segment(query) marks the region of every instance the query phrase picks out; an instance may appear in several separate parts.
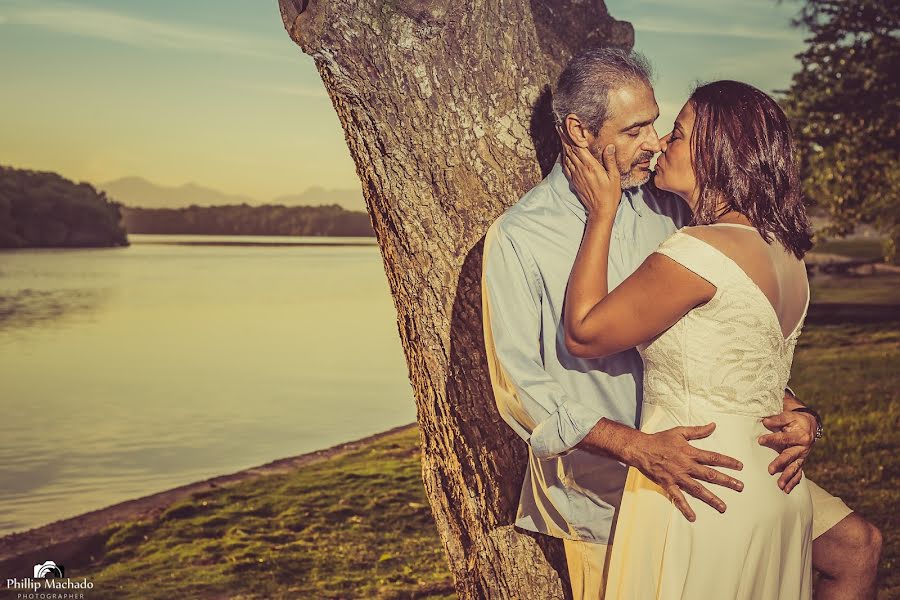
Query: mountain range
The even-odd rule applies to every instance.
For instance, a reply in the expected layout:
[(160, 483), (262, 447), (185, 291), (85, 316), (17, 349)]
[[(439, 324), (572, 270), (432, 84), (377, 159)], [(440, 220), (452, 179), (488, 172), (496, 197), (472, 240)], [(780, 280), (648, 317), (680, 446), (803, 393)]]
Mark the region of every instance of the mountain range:
[(188, 183), (180, 186), (167, 186), (159, 185), (137, 176), (129, 176), (103, 183), (94, 184), (96, 188), (105, 191), (108, 197), (128, 207), (155, 208), (183, 208), (191, 205), (204, 206), (238, 205), (243, 204), (254, 206), (269, 204), (278, 204), (288, 206), (311, 206), (336, 204), (348, 210), (365, 211), (365, 206), (361, 191), (350, 189), (327, 189), (316, 186), (311, 187), (300, 193), (279, 196), (269, 201), (261, 200), (244, 195), (231, 194), (192, 183)]

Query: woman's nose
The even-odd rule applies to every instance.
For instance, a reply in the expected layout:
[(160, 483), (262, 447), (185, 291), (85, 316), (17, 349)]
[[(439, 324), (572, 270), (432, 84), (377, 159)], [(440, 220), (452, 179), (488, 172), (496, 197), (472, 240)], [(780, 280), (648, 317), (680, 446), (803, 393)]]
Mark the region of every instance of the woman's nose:
[(663, 138), (660, 138), (659, 143), (660, 147), (660, 151), (664, 153), (666, 151), (667, 145), (668, 136), (664, 136)]

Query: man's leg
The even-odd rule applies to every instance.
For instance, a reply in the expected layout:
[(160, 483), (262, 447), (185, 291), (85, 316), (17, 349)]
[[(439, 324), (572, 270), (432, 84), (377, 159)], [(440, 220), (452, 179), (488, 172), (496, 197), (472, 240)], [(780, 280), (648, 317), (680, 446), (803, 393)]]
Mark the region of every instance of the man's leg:
[(807, 479), (813, 502), (813, 568), (820, 573), (815, 595), (818, 600), (868, 600), (875, 597), (875, 583), (882, 542), (881, 533), (876, 527), (849, 509), (840, 499), (829, 494), (813, 482)]
[(610, 546), (606, 544), (601, 544), (582, 541), (563, 539), (568, 569), (573, 596), (573, 600), (602, 600), (605, 589), (605, 567)]

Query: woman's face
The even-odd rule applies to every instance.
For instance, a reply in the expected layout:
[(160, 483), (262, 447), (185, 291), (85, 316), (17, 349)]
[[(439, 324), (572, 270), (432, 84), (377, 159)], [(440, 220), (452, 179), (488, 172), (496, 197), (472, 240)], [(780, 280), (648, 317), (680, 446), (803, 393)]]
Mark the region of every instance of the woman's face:
[(696, 204), (696, 180), (692, 164), (691, 137), (695, 119), (695, 112), (691, 103), (687, 102), (681, 110), (677, 117), (672, 131), (660, 140), (661, 154), (658, 159), (655, 171), (655, 183), (658, 188), (675, 193), (680, 196), (692, 207)]

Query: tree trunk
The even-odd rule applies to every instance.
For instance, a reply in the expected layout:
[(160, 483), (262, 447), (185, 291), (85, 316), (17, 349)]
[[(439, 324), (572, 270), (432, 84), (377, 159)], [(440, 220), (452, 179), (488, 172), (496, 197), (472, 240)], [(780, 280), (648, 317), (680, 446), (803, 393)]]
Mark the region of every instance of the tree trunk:
[(633, 28), (610, 17), (602, 0), (568, 0), (557, 4), (535, 0), (471, 0), (455, 3), (438, 0), (280, 0), (282, 19), (291, 38), (314, 59), (344, 129), (377, 237), (398, 316), (398, 327), (416, 400), (422, 447), (423, 480), (460, 598), (563, 598), (570, 595), (562, 543), (548, 536), (515, 530), (513, 525), (527, 457), (526, 444), (502, 421), (493, 398), (484, 355), (480, 303), (481, 252), (484, 233), (493, 220), (550, 170), (559, 149), (550, 114), (550, 86), (574, 51), (601, 45), (632, 48)]

